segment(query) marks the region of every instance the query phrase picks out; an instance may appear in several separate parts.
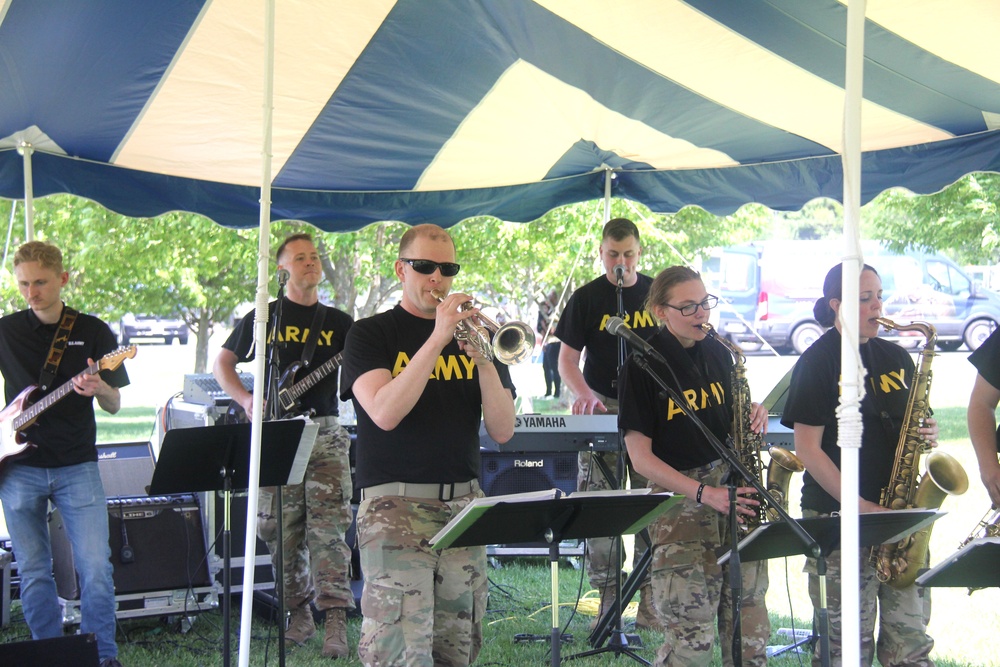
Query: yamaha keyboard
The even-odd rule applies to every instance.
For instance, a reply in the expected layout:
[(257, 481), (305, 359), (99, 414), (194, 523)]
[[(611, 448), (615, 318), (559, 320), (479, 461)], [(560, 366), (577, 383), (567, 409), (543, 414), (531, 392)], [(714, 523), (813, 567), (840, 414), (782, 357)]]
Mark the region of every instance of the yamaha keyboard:
[(483, 449), (500, 452), (554, 452), (577, 451), (617, 451), (619, 446), (617, 419), (617, 415), (555, 415), (525, 414), (515, 416), (514, 434), (508, 442), (501, 444), (494, 441), (486, 432), (484, 423), (480, 429), (480, 444)]
[[(480, 444), (482, 449), (498, 452), (618, 451), (617, 415), (549, 415), (527, 414), (515, 416), (514, 434), (508, 442), (499, 444), (486, 433), (485, 425), (481, 423), (480, 432)], [(780, 424), (780, 415), (771, 414), (768, 421), (768, 432), (763, 437), (765, 446), (776, 445), (791, 449), (795, 448), (792, 430)]]

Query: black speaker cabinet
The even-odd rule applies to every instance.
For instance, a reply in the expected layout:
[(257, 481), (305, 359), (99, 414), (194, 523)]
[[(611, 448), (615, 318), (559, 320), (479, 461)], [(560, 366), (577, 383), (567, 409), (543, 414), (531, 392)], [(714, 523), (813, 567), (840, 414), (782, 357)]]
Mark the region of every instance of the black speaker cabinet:
[(486, 495), (493, 496), (538, 491), (557, 488), (567, 493), (576, 492), (577, 464), (577, 452), (560, 452), (550, 453), (542, 452), (522, 453), (481, 451), (481, 473), (480, 482)]
[(45, 639), (6, 643), (0, 643), (0, 663), (7, 667), (37, 667), (41, 666), (54, 667), (63, 666), (84, 667), (98, 667), (99, 657), (96, 640), (94, 634), (85, 634)]
[[(179, 494), (174, 496), (115, 498), (108, 500), (109, 541), (116, 595), (134, 594), (155, 591), (168, 591), (211, 586), (202, 518), (196, 495)], [(57, 508), (50, 518), (54, 571), (59, 596), (68, 600), (78, 599), (79, 593), (72, 552), (61, 515)]]
[(147, 496), (147, 488), (151, 481), (154, 467), (154, 458), (150, 441), (135, 442), (103, 443), (97, 445), (99, 471), (106, 495), (110, 498), (120, 496)]
[[(577, 452), (536, 452), (528, 453), (496, 452), (485, 450), (481, 452), (481, 473), (480, 482), (486, 495), (493, 496), (546, 490), (557, 488), (568, 494), (576, 491), (577, 465)], [(525, 556), (544, 555), (548, 553), (548, 545), (542, 542), (491, 545), (487, 551), (490, 556)], [(562, 552), (567, 553), (574, 550), (565, 544)]]

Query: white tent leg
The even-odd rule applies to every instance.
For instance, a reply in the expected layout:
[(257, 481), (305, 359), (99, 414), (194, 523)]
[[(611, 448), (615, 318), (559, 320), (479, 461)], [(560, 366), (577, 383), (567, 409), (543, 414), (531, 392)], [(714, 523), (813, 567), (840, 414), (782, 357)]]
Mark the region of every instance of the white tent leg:
[(860, 148), (866, 0), (850, 0), (848, 7), (845, 74), (844, 143), (843, 154), (844, 192), (844, 243), (845, 251), (842, 280), (842, 299), (840, 312), (842, 328), (841, 371), (842, 375), (841, 410), (838, 419), (841, 460), (841, 568), (842, 575), (841, 610), (843, 665), (860, 664), (860, 593), (858, 561), (855, 557), (859, 550), (858, 515), (858, 457), (861, 440), (860, 402), (863, 392), (858, 346), (860, 253), (858, 238), (860, 210), (860, 183), (861, 173)]
[[(251, 432), (251, 450), (249, 468), (249, 483), (246, 525), (239, 653), (239, 667), (248, 667), (252, 629), (252, 609), (256, 546), (256, 518), (259, 493), (259, 481), (263, 399), (265, 387), (266, 334), (270, 253), (269, 244), (272, 167), (272, 150), (275, 0), (264, 0), (265, 20), (265, 43), (262, 162), (258, 257), (258, 273), (255, 303), (255, 347), (253, 408)], [(280, 624), (285, 619), (277, 619)]]

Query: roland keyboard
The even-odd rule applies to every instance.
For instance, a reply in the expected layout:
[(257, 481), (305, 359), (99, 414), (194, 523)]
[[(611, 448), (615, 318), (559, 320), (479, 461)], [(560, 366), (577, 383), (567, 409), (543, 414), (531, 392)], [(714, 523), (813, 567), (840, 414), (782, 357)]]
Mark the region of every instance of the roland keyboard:
[(495, 442), (486, 432), (484, 423), (480, 429), (480, 444), (483, 449), (500, 452), (555, 452), (578, 451), (617, 451), (619, 446), (617, 423), (617, 415), (549, 415), (525, 414), (515, 416), (514, 434), (508, 442), (501, 444)]

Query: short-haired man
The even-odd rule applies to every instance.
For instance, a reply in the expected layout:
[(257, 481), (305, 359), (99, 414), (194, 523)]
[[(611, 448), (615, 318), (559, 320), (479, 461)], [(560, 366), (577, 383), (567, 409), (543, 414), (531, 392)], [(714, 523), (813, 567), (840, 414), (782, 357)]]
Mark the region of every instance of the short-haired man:
[[(603, 275), (577, 289), (570, 298), (560, 318), (555, 334), (563, 343), (559, 355), (558, 372), (575, 397), (572, 407), (572, 414), (617, 413), (618, 403), (619, 338), (606, 331), (605, 327), (609, 318), (619, 314), (618, 287), (620, 279), (624, 323), (644, 340), (657, 331), (656, 322), (643, 307), (653, 278), (636, 271), (641, 252), (639, 230), (633, 222), (624, 218), (615, 218), (605, 224), (599, 249), (599, 257), (605, 271)], [(615, 584), (621, 566), (612, 566), (613, 537), (587, 540), (587, 565), (591, 586), (601, 591), (600, 616), (604, 615), (614, 602)], [(578, 458), (578, 490), (596, 490), (614, 488), (597, 464), (598, 457), (609, 472), (616, 472), (618, 454), (614, 452), (591, 453), (581, 452)], [(635, 624), (640, 629), (660, 629), (660, 625), (651, 604), (652, 596), (647, 574), (640, 588), (640, 605)], [(635, 470), (625, 454), (632, 488), (644, 488), (648, 481)], [(636, 561), (642, 553), (641, 542), (636, 541)], [(579, 364), (585, 349), (586, 357), (582, 373)]]
[(342, 394), (355, 402), (358, 419), (357, 483), (363, 495), (356, 520), (365, 585), (362, 601), (363, 622), (358, 652), (364, 664), (384, 667), (439, 664), (456, 667), (473, 663), (482, 645), (481, 620), (485, 610), (487, 586), (485, 547), (432, 549), (428, 541), (474, 498), (482, 496), (477, 477), (480, 471), (479, 430), (481, 417), (491, 438), (502, 444), (511, 438), (514, 426), (514, 390), (507, 367), (487, 360), (471, 346), (456, 342), (454, 334), (459, 323), (474, 316), (477, 311), (460, 309), (470, 296), (448, 292), (459, 269), (453, 239), (439, 226), (426, 224), (411, 228), (403, 235), (394, 269), (403, 289), (401, 303), (389, 311), (356, 322), (346, 344)]
[[(350, 436), (338, 422), (337, 377), (336, 369), (299, 396), (302, 411), (310, 411), (320, 427), (307, 467), (303, 484), (282, 487), (284, 601), (291, 614), (285, 641), (303, 645), (316, 633), (310, 603), (326, 613), (325, 632), (322, 654), (326, 657), (347, 657), (346, 612), (355, 606), (350, 584), (350, 551), (344, 536), (352, 521), (350, 501), (353, 494), (349, 458)], [(341, 352), (353, 320), (348, 314), (319, 302), (318, 287), (323, 277), (320, 256), (309, 234), (296, 234), (286, 238), (276, 252), (277, 266), (289, 273), (282, 304), (278, 335), (273, 335), (271, 318), (278, 300), (269, 303), (268, 340), (278, 348), (278, 372), (283, 374), (294, 362), (304, 363), (294, 380), (302, 380), (311, 369), (321, 366)], [(221, 387), (252, 416), (253, 396), (243, 387), (236, 370), (236, 364), (254, 359), (254, 310), (239, 322), (215, 360), (213, 372)], [(277, 545), (276, 495), (273, 488), (260, 490), (257, 531), (276, 559)]]
[[(58, 247), (34, 240), (21, 246), (14, 256), (14, 271), (19, 289), (29, 308), (0, 318), (0, 367), (8, 403), (31, 385), (39, 385), (36, 401), (71, 381), (73, 390), (49, 406), (22, 434), (36, 447), (17, 459), (5, 461), (0, 469), (0, 499), (18, 563), (24, 614), (33, 639), (53, 638), (63, 635), (63, 619), (52, 571), (52, 557), (47, 518), (49, 501), (62, 513), (79, 578), (81, 607), (81, 632), (95, 634), (102, 667), (120, 667), (115, 636), (116, 623), (113, 572), (110, 556), (107, 502), (97, 463), (94, 398), (103, 410), (114, 415), (120, 408), (120, 388), (130, 383), (124, 367), (92, 373), (83, 372), (99, 358), (115, 350), (117, 340), (107, 325), (96, 317), (73, 311), (60, 298), (69, 278)], [(55, 360), (61, 346), (61, 360)]]

